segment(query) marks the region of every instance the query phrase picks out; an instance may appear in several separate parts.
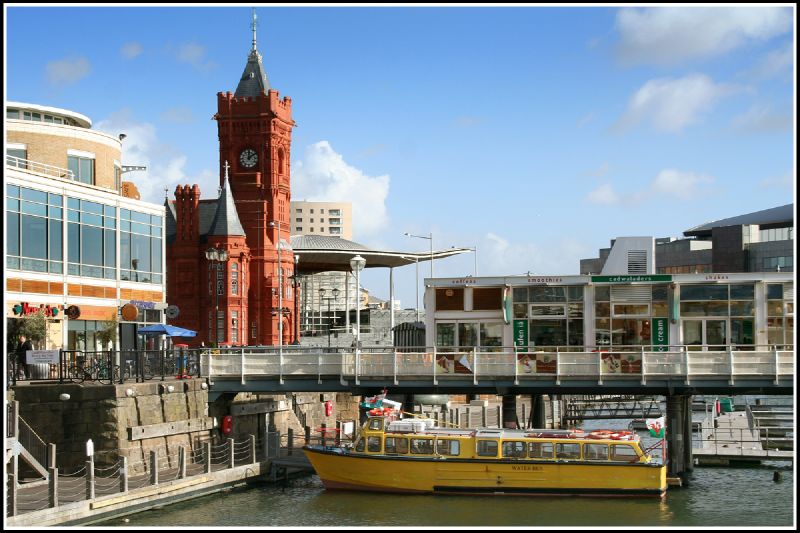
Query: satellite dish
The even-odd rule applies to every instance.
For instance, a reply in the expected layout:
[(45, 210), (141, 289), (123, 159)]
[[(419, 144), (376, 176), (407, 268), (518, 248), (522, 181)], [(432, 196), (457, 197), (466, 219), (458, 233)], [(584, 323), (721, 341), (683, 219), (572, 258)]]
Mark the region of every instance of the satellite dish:
[(179, 307), (176, 305), (169, 305), (166, 309), (165, 313), (167, 318), (171, 319), (176, 318), (179, 314)]

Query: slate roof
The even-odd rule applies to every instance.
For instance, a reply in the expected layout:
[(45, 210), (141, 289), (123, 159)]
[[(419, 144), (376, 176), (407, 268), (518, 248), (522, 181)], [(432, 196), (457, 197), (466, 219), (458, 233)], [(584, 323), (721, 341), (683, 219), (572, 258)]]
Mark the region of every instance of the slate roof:
[(239, 219), (232, 194), (228, 186), (227, 171), (226, 171), (221, 192), (217, 204), (214, 217), (207, 235), (210, 236), (214, 235), (219, 236), (229, 235), (244, 236), (246, 235)]
[(684, 236), (699, 236), (710, 235), (713, 228), (718, 227), (737, 225), (758, 225), (779, 224), (783, 223), (788, 224), (792, 224), (794, 219), (793, 208), (793, 204), (786, 204), (786, 205), (723, 219), (706, 223), (689, 229), (683, 232)]
[(241, 78), (234, 95), (236, 97), (250, 97), (254, 98), (261, 94), (262, 90), (266, 95), (270, 88), (267, 76), (262, 63), (261, 54), (256, 50), (252, 50), (248, 57), (248, 60)]

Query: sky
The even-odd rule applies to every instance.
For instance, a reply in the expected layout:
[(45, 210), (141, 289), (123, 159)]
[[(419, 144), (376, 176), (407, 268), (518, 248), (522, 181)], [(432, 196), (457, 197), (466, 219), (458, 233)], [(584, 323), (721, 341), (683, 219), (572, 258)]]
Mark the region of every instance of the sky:
[[(258, 47), (272, 88), (291, 98), (295, 128), (292, 135), (291, 168), (292, 200), (353, 201), (353, 240), (374, 249), (429, 251), (431, 241), (403, 234), (432, 235), (435, 250), (464, 246), (478, 251), (434, 262), (434, 277), (460, 277), (476, 273), (480, 276), (579, 274), (580, 259), (592, 258), (620, 236), (681, 237), (684, 230), (708, 222), (795, 202), (795, 13), (793, 4), (680, 6), (590, 5), (333, 6), (245, 4), (205, 5), (65, 5), (4, 4), (5, 93), (7, 100), (64, 108), (90, 117), (94, 128), (116, 135), (124, 132), (123, 165), (147, 165), (147, 172), (128, 173), (145, 200), (159, 203), (180, 184), (199, 184), (203, 198), (217, 197), (219, 159), (215, 94), (235, 90), (250, 52), (252, 7), (256, 6)], [(404, 309), (416, 307), (417, 270), (411, 266), (394, 270), (395, 294)], [(389, 299), (388, 269), (365, 270), (361, 283), (379, 298)], [(420, 263), (419, 279), (430, 276), (429, 263)]]

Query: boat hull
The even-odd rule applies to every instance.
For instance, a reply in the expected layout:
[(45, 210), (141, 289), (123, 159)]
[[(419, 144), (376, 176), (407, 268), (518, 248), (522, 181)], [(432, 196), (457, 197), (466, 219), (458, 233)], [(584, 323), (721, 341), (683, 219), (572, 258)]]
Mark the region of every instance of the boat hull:
[(336, 449), (305, 447), (304, 451), (327, 489), (403, 493), (434, 493), (512, 495), (565, 495), (640, 497), (664, 497), (667, 487), (665, 466), (652, 464), (608, 463), (599, 464), (586, 461), (477, 460), (445, 458), (427, 458), (356, 454)]

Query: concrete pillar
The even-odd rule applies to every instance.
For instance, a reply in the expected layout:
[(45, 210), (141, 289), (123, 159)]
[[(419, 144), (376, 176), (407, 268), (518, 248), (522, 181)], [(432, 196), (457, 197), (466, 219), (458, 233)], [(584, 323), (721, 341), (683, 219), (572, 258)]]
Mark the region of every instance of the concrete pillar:
[(684, 419), (685, 424), (684, 429), (684, 435), (686, 435), (684, 450), (685, 471), (689, 472), (693, 471), (694, 462), (693, 464), (692, 441), (692, 412), (691, 408), (692, 404), (692, 395), (683, 396), (683, 410), (686, 415)]
[(44, 467), (53, 467), (57, 466), (56, 463), (56, 444), (50, 443), (47, 446), (47, 465)]
[(517, 407), (516, 400), (516, 395), (512, 394), (504, 394), (502, 397), (502, 418), (499, 420), (501, 428), (508, 424), (512, 424), (507, 427), (515, 428), (519, 428), (519, 421), (517, 420), (516, 407)]
[(17, 490), (17, 476), (10, 472), (7, 476), (7, 481), (8, 485), (9, 495), (8, 507), (7, 512), (8, 516), (16, 516), (17, 512), (18, 497)]
[(255, 435), (251, 434), (249, 435), (250, 445), (250, 463), (254, 465), (257, 461), (256, 454), (256, 439)]
[(537, 394), (535, 395), (531, 395), (531, 427), (539, 429), (543, 429), (546, 428), (546, 415), (545, 404), (543, 395)]
[[(666, 400), (667, 406), (666, 429), (668, 464), (667, 475), (671, 477), (679, 477), (683, 478), (688, 470), (686, 462), (687, 452), (684, 447), (691, 447), (691, 434), (686, 435), (686, 418), (691, 419), (690, 400), (690, 396), (682, 395), (667, 395)], [(690, 449), (687, 455), (691, 455)]]
[(234, 450), (235, 443), (233, 438), (227, 438), (228, 448), (228, 453), (229, 451), (228, 460), (228, 468), (234, 468), (235, 465)]
[(205, 441), (205, 450), (204, 454), (205, 464), (205, 473), (209, 475), (212, 471), (211, 454), (212, 449), (210, 441)]

